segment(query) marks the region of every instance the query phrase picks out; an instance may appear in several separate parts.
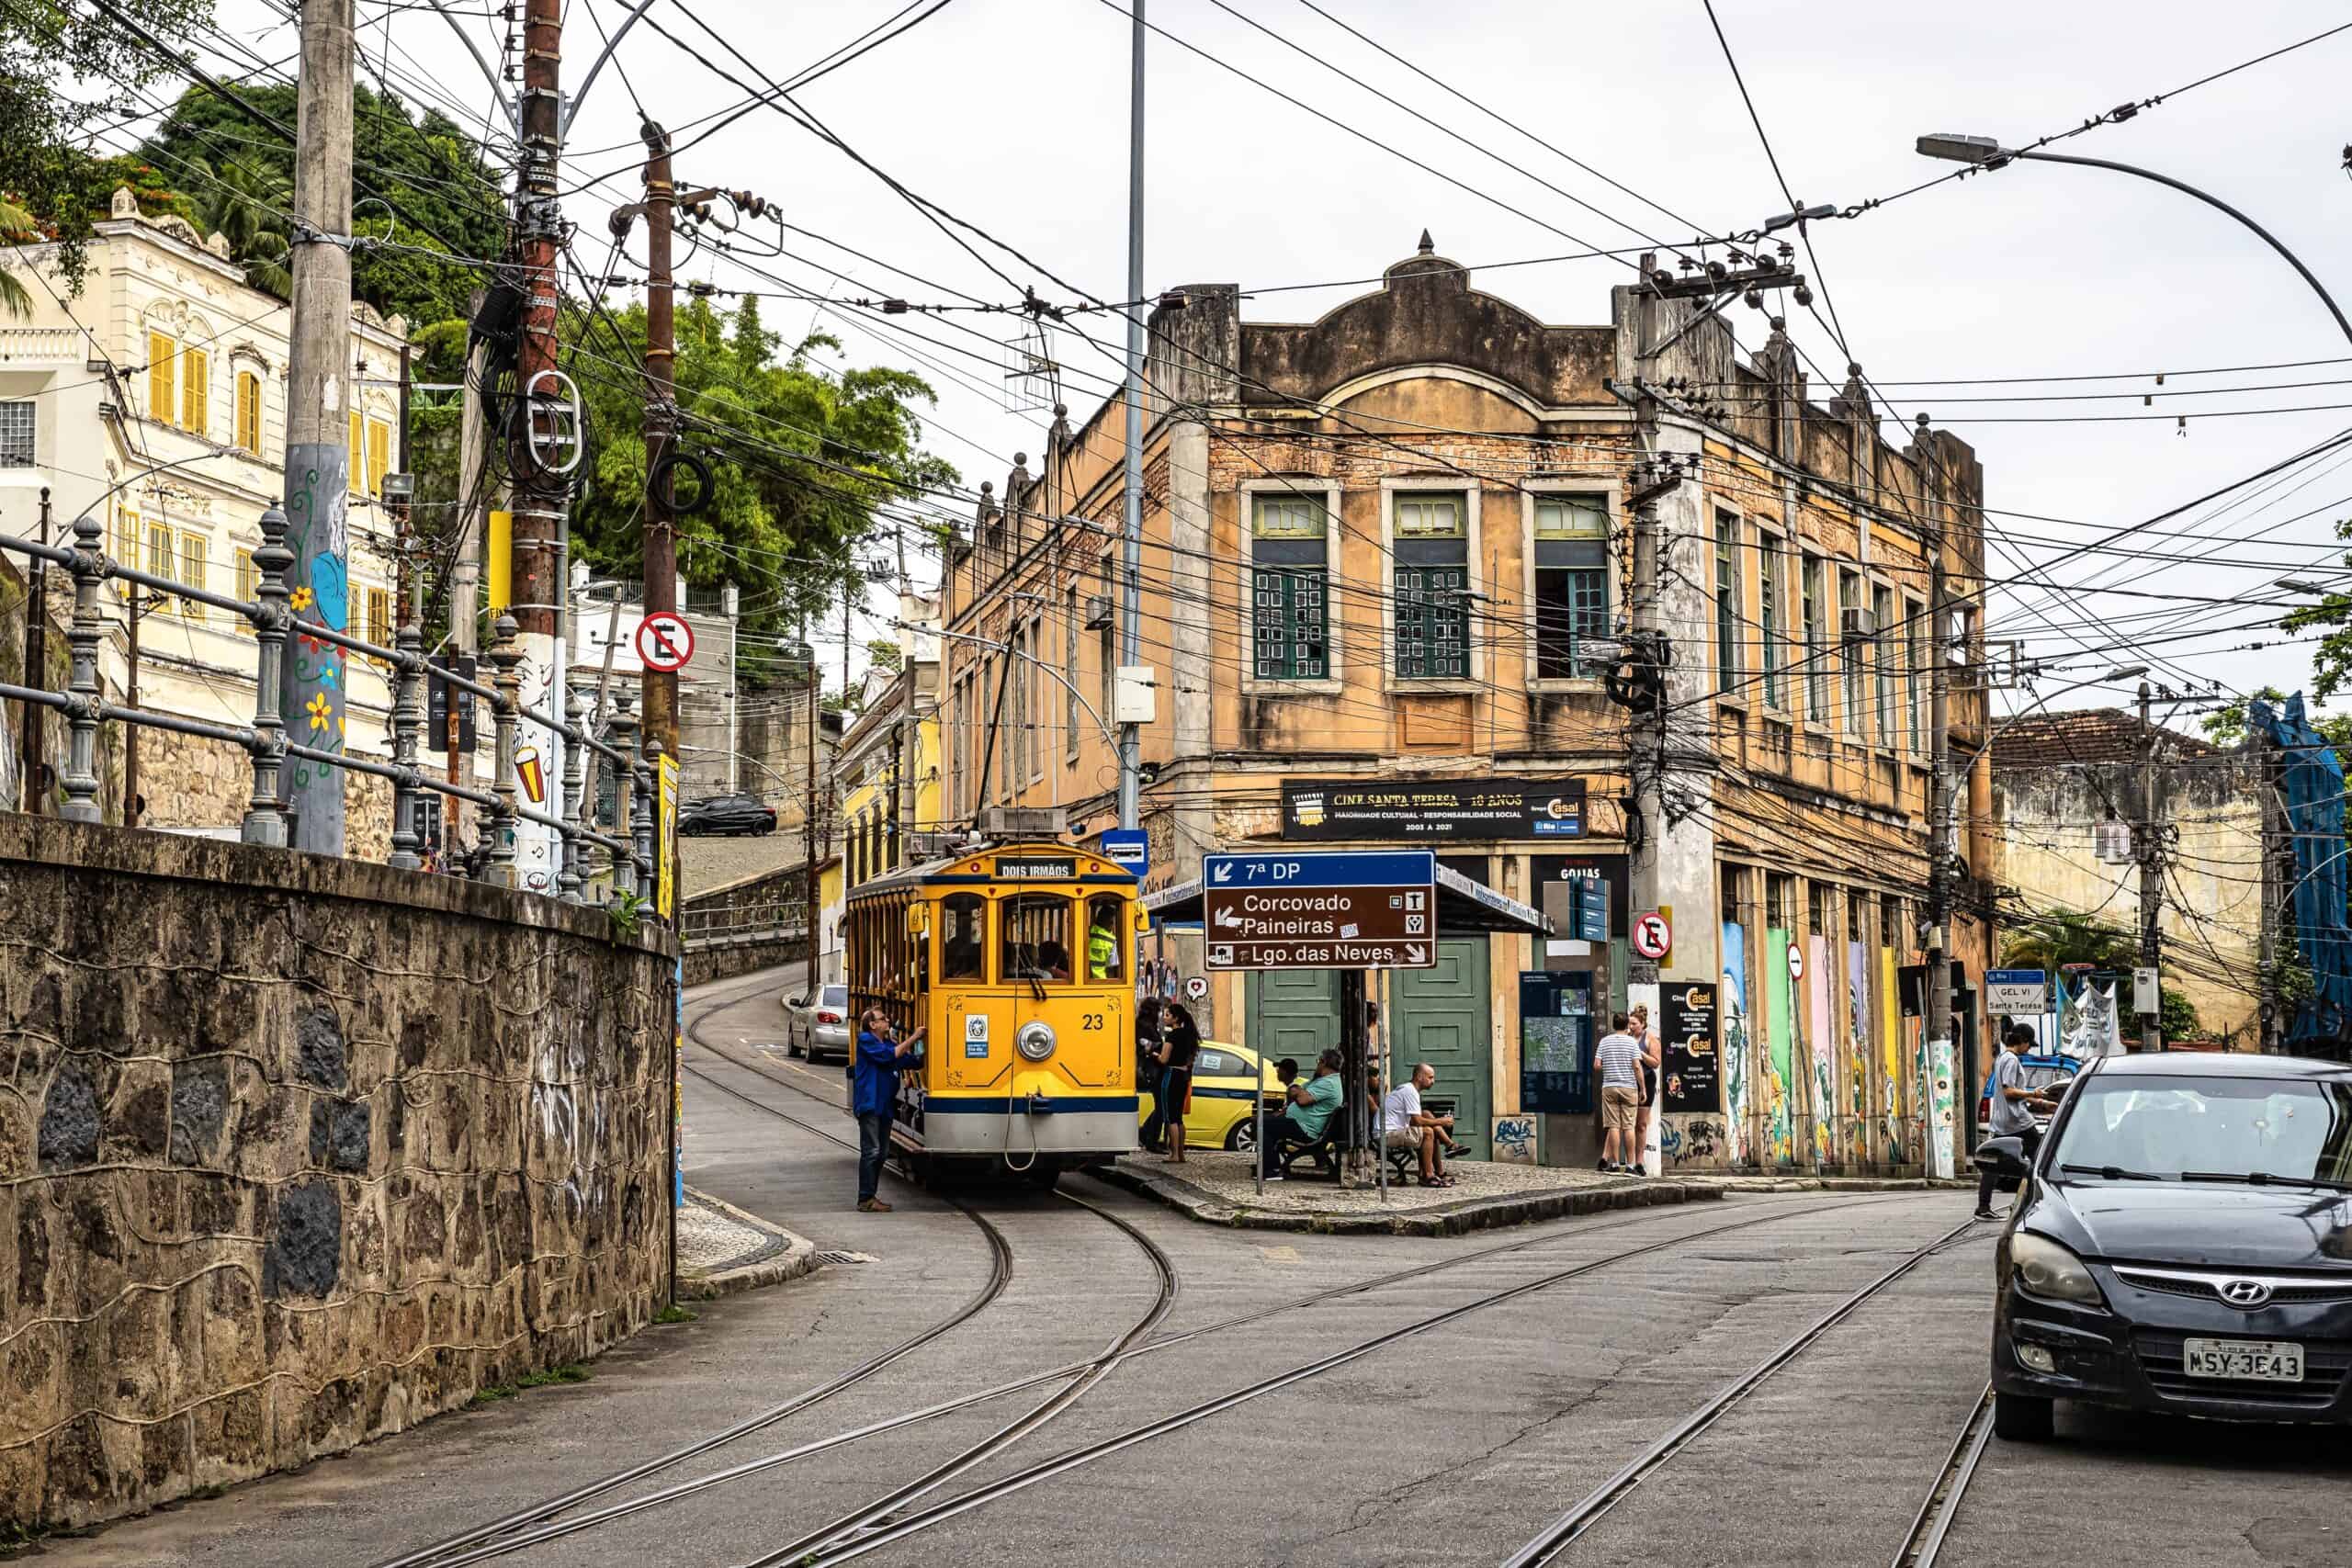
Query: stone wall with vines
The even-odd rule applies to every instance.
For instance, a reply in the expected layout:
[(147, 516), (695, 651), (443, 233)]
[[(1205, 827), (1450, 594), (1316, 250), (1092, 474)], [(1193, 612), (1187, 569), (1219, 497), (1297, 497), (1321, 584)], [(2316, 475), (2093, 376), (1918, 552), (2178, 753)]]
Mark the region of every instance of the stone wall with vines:
[(0, 821), (0, 1527), (85, 1524), (336, 1451), (464, 1403), (479, 1387), (594, 1353), (639, 1328), (665, 1298), (667, 1131), (674, 945), (660, 931), (622, 934), (602, 911), (379, 865), (5, 814)]

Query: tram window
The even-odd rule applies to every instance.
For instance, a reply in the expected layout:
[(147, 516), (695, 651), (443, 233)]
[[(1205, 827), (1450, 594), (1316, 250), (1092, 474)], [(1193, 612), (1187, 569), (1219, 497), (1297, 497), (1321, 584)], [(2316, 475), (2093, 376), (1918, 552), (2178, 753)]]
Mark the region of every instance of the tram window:
[(1086, 942), (1087, 976), (1092, 981), (1115, 981), (1125, 977), (1122, 957), (1124, 950), (1125, 901), (1114, 895), (1097, 895), (1089, 901), (1089, 918)]
[(1069, 899), (1050, 894), (1020, 894), (1003, 900), (1000, 914), (1002, 947), (999, 975), (1005, 980), (1069, 981), (1072, 976)]
[(941, 980), (978, 982), (984, 978), (984, 956), (986, 902), (978, 894), (958, 893), (948, 896), (942, 907)]

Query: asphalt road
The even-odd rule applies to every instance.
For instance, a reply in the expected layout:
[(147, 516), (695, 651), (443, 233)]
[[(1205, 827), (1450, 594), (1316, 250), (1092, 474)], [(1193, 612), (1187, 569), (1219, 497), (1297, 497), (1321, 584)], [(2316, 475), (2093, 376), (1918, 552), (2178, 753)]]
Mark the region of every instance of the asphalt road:
[[(873, 1563), (1498, 1563), (1570, 1505), (1856, 1291), (1966, 1219), (1968, 1193), (1758, 1195), (1448, 1239), (1298, 1236), (1208, 1228), (1080, 1178), (1059, 1198), (1006, 1190), (975, 1195), (967, 1212), (891, 1181), (892, 1215), (856, 1214), (840, 1071), (785, 1061), (776, 976), (715, 984), (688, 1004), (707, 1049), (688, 1049), (688, 1179), (865, 1261), (704, 1307), (695, 1323), (652, 1329), (598, 1364), (593, 1379), (447, 1417), (338, 1460), (40, 1549), (42, 1564), (368, 1568), (754, 1416), (911, 1339), (904, 1356), (808, 1408), (572, 1512), (683, 1483), (704, 1483), (672, 1501), (490, 1560), (533, 1566), (745, 1565), (797, 1541), (801, 1553), (903, 1484), (893, 1521), (977, 1493), (983, 1501), (857, 1558)], [(1930, 1256), (1770, 1375), (1566, 1549), (1562, 1563), (1886, 1565), (1895, 1555), (1984, 1381), (1992, 1226)], [(2057, 1442), (2025, 1448), (1995, 1440), (1956, 1514), (1943, 1564), (2352, 1565), (2352, 1438), (2063, 1414)], [(730, 1468), (1149, 1338), (1206, 1331), (1115, 1362), (1062, 1408), (1046, 1405), (1066, 1378), (721, 1481)], [(1207, 1403), (1448, 1313), (1446, 1319), (1216, 1411)], [(1090, 1458), (1086, 1450), (1164, 1420), (1171, 1429)], [(1084, 1461), (991, 1496), (1056, 1455)], [(1410, 1270), (1374, 1288), (1299, 1305), (1307, 1296)], [(1008, 1441), (1001, 1429), (1027, 1411), (1046, 1418)], [(933, 1471), (963, 1454), (969, 1467), (933, 1483)], [(999, 1280), (991, 1225), (1011, 1262)]]

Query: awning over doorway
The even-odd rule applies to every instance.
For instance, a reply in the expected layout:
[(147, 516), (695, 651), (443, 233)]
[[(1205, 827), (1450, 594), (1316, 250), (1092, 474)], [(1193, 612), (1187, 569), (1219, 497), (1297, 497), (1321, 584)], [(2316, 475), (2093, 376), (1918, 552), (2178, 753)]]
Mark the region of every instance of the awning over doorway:
[[(1547, 936), (1553, 931), (1549, 920), (1540, 911), (1495, 892), (1441, 863), (1435, 867), (1438, 937), (1519, 932)], [(1202, 880), (1195, 879), (1146, 897), (1143, 903), (1155, 920), (1182, 924), (1200, 922), (1204, 918)]]

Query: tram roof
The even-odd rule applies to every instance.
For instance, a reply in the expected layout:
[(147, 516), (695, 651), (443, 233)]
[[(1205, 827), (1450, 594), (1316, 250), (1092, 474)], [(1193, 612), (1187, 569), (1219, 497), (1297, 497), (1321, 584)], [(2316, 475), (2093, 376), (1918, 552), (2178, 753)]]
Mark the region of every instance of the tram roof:
[(1063, 841), (1011, 840), (975, 846), (959, 854), (943, 857), (870, 878), (849, 891), (852, 897), (865, 897), (897, 888), (920, 886), (944, 880), (963, 882), (970, 879), (956, 874), (958, 866), (978, 857), (1002, 854), (1073, 855), (1103, 863), (1104, 870), (1082, 874), (1076, 879), (1088, 883), (1114, 877), (1118, 884), (1133, 885), (1133, 874), (1094, 851)]
[[(1547, 936), (1553, 930), (1547, 918), (1536, 909), (1494, 891), (1442, 863), (1435, 866), (1438, 937), (1517, 931)], [(1197, 878), (1146, 897), (1142, 902), (1154, 919), (1183, 923), (1204, 919), (1203, 882)]]

